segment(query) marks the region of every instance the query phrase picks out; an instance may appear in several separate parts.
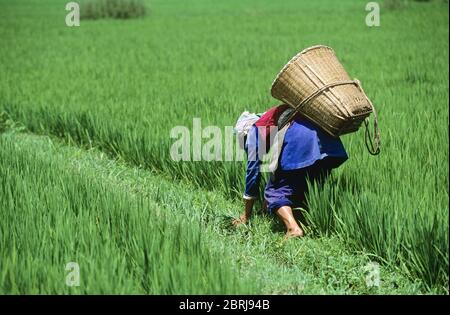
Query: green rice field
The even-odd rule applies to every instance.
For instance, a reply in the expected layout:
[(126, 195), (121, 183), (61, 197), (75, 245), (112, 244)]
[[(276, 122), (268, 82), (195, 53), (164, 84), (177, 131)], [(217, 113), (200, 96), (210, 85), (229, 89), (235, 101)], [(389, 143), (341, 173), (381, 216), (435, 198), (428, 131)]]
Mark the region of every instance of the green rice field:
[[(356, 0), (275, 1), (265, 0), (146, 0), (147, 15), (133, 19), (82, 19), (79, 28), (65, 25), (65, 0), (0, 0), (0, 294), (448, 294), (449, 247), (448, 118), (449, 90), (448, 5), (447, 1), (380, 1), (380, 27), (367, 27), (365, 2)], [(350, 159), (334, 173), (323, 187), (310, 187), (308, 211), (300, 210), (307, 219), (307, 237), (283, 242), (284, 231), (277, 219), (260, 211), (245, 225), (234, 229), (230, 222), (243, 211), (241, 196), (244, 188), (245, 168), (244, 161), (173, 161), (169, 152), (175, 140), (169, 136), (175, 125), (193, 129), (193, 118), (200, 118), (202, 126), (233, 126), (242, 111), (261, 112), (280, 102), (270, 97), (270, 84), (284, 64), (301, 49), (320, 43), (332, 47), (352, 78), (358, 78), (377, 110), (381, 132), (381, 155), (372, 157), (365, 148), (363, 130), (341, 137)], [(65, 265), (75, 261), (80, 267), (80, 286), (67, 286)], [(380, 286), (367, 285), (367, 264), (380, 264)]]

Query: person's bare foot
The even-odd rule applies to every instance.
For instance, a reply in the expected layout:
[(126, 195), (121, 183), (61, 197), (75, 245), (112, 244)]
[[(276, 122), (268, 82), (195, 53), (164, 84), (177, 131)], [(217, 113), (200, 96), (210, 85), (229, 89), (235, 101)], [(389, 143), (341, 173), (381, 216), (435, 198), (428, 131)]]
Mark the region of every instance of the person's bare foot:
[(304, 232), (299, 226), (298, 228), (292, 229), (290, 229), (286, 232), (285, 239), (295, 238), (299, 237), (303, 237), (304, 236)]
[(241, 215), (238, 219), (234, 219), (232, 222), (232, 223), (235, 227), (239, 226), (248, 222), (248, 217), (245, 215)]

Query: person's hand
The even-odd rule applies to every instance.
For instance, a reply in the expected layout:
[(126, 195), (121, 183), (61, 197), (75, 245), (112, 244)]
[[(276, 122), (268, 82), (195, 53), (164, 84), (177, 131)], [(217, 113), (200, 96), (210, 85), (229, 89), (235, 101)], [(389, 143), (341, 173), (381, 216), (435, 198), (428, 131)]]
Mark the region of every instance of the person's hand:
[(233, 225), (235, 226), (239, 226), (241, 224), (245, 224), (248, 220), (249, 218), (244, 214), (242, 215), (237, 219), (234, 219), (232, 222)]

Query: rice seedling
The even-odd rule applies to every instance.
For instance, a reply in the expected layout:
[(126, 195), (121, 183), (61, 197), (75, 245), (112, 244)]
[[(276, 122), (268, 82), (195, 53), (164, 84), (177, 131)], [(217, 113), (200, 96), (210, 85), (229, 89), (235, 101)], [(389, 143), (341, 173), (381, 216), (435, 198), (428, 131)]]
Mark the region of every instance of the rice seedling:
[[(230, 230), (230, 207), (236, 209), (238, 204), (230, 202), (219, 193), (192, 189), (188, 182), (175, 183), (169, 179), (157, 176), (141, 168), (131, 168), (120, 162), (107, 159), (104, 154), (96, 150), (87, 151), (62, 145), (55, 139), (8, 131), (0, 136), (1, 154), (0, 170), (4, 175), (0, 182), (1, 207), (8, 209), (0, 226), (1, 264), (0, 293), (77, 294), (110, 293), (163, 294), (245, 293), (284, 294), (349, 294), (353, 293), (376, 294), (407, 294), (428, 292), (421, 281), (411, 281), (394, 268), (379, 268), (383, 284), (377, 288), (366, 286), (364, 267), (373, 259), (367, 252), (350, 253), (339, 239), (331, 237), (311, 238), (292, 243), (280, 242), (276, 232), (275, 221), (259, 216), (246, 229)], [(64, 269), (69, 264), (78, 263), (80, 276), (78, 286), (66, 285), (72, 271)]]
[[(88, 168), (82, 169), (70, 168), (70, 162), (56, 155), (52, 156), (37, 146), (43, 143), (49, 150), (48, 143), (37, 140), (21, 143), (12, 137), (0, 137), (0, 164), (0, 204), (3, 219), (0, 225), (0, 292), (12, 294), (49, 293), (81, 294), (122, 293), (149, 294), (230, 294), (254, 292), (256, 286), (238, 277), (231, 264), (227, 263), (226, 253), (212, 250), (205, 243), (199, 222), (178, 216), (139, 194), (130, 194), (103, 181)], [(75, 261), (79, 266), (80, 278), (78, 286), (67, 285), (67, 272), (64, 266)]]
[[(269, 87), (276, 73), (294, 54), (305, 47), (320, 43), (332, 46), (348, 71), (359, 79), (378, 110), (382, 135), (382, 154), (375, 159), (365, 152), (362, 132), (342, 137), (351, 158), (322, 189), (313, 189), (310, 195), (309, 219), (315, 235), (339, 235), (351, 249), (371, 251), (384, 263), (399, 267), (412, 278), (421, 278), (431, 290), (447, 290), (448, 276), (448, 4), (436, 1), (424, 3), (410, 2), (401, 10), (381, 10), (381, 26), (369, 28), (365, 24), (364, 2), (343, 0), (338, 7), (332, 0), (313, 1), (285, 1), (281, 4), (270, 1), (237, 1), (215, 2), (206, 0), (165, 2), (151, 1), (152, 15), (133, 20), (82, 21), (79, 28), (65, 27), (62, 6), (50, 1), (1, 2), (0, 33), (3, 45), (0, 49), (0, 109), (9, 120), (22, 124), (31, 132), (58, 136), (69, 143), (88, 148), (94, 147), (133, 166), (139, 166), (177, 181), (188, 181), (193, 187), (212, 190), (234, 201), (241, 196), (244, 179), (244, 162), (176, 162), (170, 159), (170, 129), (177, 125), (191, 127), (193, 117), (200, 117), (203, 125), (231, 126), (243, 110), (260, 112), (277, 103), (269, 95)], [(84, 203), (80, 194), (76, 202)]]

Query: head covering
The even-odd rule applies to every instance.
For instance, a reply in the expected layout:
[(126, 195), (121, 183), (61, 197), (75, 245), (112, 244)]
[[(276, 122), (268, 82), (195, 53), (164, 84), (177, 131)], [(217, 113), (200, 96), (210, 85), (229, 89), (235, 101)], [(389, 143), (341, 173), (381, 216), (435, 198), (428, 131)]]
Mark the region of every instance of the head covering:
[(242, 134), (247, 135), (248, 132), (250, 128), (255, 122), (259, 120), (260, 116), (260, 115), (253, 113), (249, 113), (248, 111), (244, 111), (240, 116), (238, 119), (234, 128), (234, 133), (238, 134), (238, 135)]
[(239, 117), (233, 130), (236, 135), (237, 133), (237, 135), (239, 139), (239, 143), (242, 149), (244, 148), (245, 138), (247, 135), (250, 129), (256, 121), (258, 121), (261, 115), (262, 114), (249, 113), (248, 111), (244, 111)]

